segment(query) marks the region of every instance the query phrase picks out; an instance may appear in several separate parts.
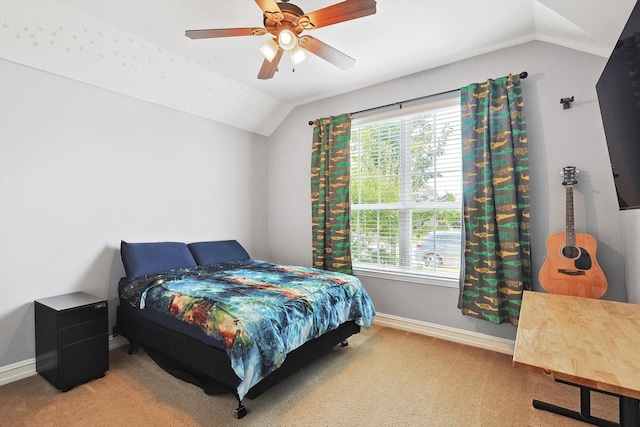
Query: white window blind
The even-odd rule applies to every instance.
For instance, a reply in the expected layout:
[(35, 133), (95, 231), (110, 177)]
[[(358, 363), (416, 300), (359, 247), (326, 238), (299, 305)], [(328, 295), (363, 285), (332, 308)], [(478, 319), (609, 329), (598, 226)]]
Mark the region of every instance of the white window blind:
[(351, 241), (354, 268), (377, 270), (423, 275), (458, 276), (460, 266), (462, 190), (459, 91), (432, 97), (391, 110), (380, 111), (353, 119), (351, 133)]

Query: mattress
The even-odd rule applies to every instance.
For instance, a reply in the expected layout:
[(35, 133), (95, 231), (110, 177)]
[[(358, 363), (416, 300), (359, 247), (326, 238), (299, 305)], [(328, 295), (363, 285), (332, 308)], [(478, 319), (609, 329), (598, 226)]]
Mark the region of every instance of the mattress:
[(230, 358), (232, 368), (242, 383), (237, 387), (240, 400), (251, 387), (280, 366), (291, 351), (348, 321), (354, 321), (359, 326), (370, 327), (375, 313), (373, 304), (359, 280), (353, 276), (304, 267), (274, 264), (251, 259), (216, 264), (181, 268), (140, 277), (130, 282), (125, 281), (120, 284), (120, 304), (150, 320), (226, 351)]

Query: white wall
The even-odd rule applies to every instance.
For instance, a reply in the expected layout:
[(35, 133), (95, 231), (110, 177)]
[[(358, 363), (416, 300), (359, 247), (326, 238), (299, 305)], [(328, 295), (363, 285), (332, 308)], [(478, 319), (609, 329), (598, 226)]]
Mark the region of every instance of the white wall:
[[(579, 182), (574, 189), (576, 230), (594, 235), (599, 243), (597, 257), (609, 281), (609, 288), (604, 298), (623, 301), (626, 297), (624, 268), (626, 246), (623, 241), (625, 231), (617, 204), (595, 86), (607, 59), (541, 42), (530, 43), (492, 53), (347, 94), (297, 107), (269, 138), (269, 253), (275, 261), (311, 265), (311, 216), (309, 178), (312, 129), (307, 122), (316, 118), (357, 111), (404, 100), (459, 88), (468, 84), (527, 70), (529, 76), (523, 83), (530, 155), (531, 181), (531, 217), (532, 251), (535, 288), (539, 289), (537, 275), (546, 255), (546, 235), (565, 229), (565, 193), (560, 174), (565, 165), (574, 165), (580, 169)], [(516, 329), (510, 325), (497, 326), (462, 315), (456, 307), (458, 292), (456, 288), (414, 284), (361, 277), (379, 312), (507, 338), (514, 338)], [(575, 96), (571, 109), (563, 111), (560, 98)], [(637, 251), (626, 256), (632, 259), (640, 257)]]
[(0, 366), (35, 357), (33, 300), (83, 289), (110, 300), (110, 324), (114, 323), (118, 280), (124, 273), (119, 252), (120, 241), (190, 241), (237, 238), (255, 258), (267, 257), (267, 232), (266, 137), (233, 128), (199, 117), (6, 61), (0, 60), (0, 298)]
[(636, 304), (640, 304), (640, 209), (624, 211), (622, 214), (625, 246), (626, 261), (625, 268), (628, 297), (628, 302)]

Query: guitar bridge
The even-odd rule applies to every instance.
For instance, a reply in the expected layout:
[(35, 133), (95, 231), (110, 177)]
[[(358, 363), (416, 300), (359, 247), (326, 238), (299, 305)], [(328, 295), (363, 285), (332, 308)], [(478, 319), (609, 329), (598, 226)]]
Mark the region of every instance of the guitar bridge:
[(584, 276), (586, 272), (578, 270), (562, 269), (558, 269), (558, 271), (559, 273), (568, 275), (573, 276)]

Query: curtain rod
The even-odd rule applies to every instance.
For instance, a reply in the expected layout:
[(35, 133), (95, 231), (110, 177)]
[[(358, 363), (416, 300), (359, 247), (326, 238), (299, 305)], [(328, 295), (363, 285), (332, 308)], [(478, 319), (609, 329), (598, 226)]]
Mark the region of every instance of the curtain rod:
[[(362, 110), (350, 113), (353, 115), (364, 113), (390, 107), (396, 105), (402, 105), (402, 104), (420, 100), (435, 96), (441, 95), (449, 93), (456, 91), (461, 89), (456, 89), (452, 90), (446, 91), (435, 94), (419, 97), (403, 101), (380, 106)], [(526, 79), (529, 73), (525, 71), (518, 74), (521, 79)], [(309, 125), (313, 125), (314, 121), (310, 120), (308, 123)]]

